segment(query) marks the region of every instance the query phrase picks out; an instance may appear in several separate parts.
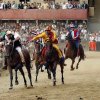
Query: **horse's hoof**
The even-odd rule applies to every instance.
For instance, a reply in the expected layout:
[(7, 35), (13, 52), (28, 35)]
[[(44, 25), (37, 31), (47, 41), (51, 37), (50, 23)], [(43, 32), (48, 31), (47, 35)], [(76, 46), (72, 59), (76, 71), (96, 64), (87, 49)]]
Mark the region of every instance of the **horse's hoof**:
[(32, 85), (29, 87), (33, 88), (33, 85)]
[(15, 85), (18, 85), (20, 83), (17, 81), (16, 80)]
[(51, 79), (51, 76), (48, 76), (48, 79)]
[(71, 68), (71, 71), (74, 71), (75, 68)]
[(75, 68), (78, 69), (78, 67)]
[(56, 86), (56, 83), (53, 83), (53, 86)]
[(64, 81), (61, 83), (64, 84)]
[(30, 85), (30, 86), (26, 88), (29, 89), (33, 88), (33, 85)]
[(41, 72), (44, 72), (44, 70), (41, 70)]
[(53, 86), (56, 86), (56, 81), (54, 81), (53, 84)]
[(67, 66), (67, 64), (64, 64), (64, 66)]
[(14, 87), (10, 87), (9, 90), (12, 90), (13, 88)]
[(37, 83), (37, 80), (35, 80), (35, 83)]
[(27, 85), (25, 85), (25, 88), (27, 88)]

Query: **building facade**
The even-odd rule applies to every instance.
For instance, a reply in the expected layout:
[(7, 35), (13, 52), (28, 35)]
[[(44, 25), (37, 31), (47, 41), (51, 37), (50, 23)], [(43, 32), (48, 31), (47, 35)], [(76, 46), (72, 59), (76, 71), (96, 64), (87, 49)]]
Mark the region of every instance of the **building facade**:
[[(69, 0), (0, 0), (1, 1), (6, 1), (4, 2), (10, 1), (11, 2), (16, 1), (17, 3), (22, 2), (41, 2), (41, 3), (45, 1), (49, 1), (47, 2), (51, 1), (60, 2), (65, 2)], [(75, 1), (79, 1), (81, 4), (83, 1), (87, 1), (85, 2), (88, 3), (88, 0), (72, 0)]]

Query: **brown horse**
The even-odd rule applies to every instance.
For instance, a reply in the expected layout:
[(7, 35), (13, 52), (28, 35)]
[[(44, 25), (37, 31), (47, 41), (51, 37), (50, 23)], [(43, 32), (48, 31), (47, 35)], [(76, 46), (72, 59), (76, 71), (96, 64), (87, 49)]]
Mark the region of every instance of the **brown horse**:
[[(53, 42), (49, 41), (45, 44), (45, 46), (42, 50), (41, 52), (37, 53), (36, 54), (36, 59), (35, 57), (36, 62), (35, 60), (36, 70), (36, 80), (35, 80), (37, 83), (37, 79), (39, 72), (39, 70), (43, 65), (46, 66), (48, 75), (48, 78), (51, 79), (51, 71), (53, 75), (53, 84), (55, 87), (56, 83), (56, 72), (57, 64), (59, 64), (61, 68), (62, 78), (62, 83), (64, 84), (63, 72), (64, 66), (64, 62), (59, 62), (59, 58), (58, 53), (54, 47), (53, 48), (52, 43)], [(45, 55), (42, 55), (43, 51), (43, 49), (47, 49), (45, 51)], [(40, 44), (38, 42), (37, 46), (36, 50), (37, 48), (37, 52), (39, 48), (38, 48)]]
[(41, 52), (41, 46), (40, 48), (41, 44), (40, 42), (34, 42), (34, 46), (33, 55), (33, 60), (35, 60), (36, 72), (36, 77), (35, 81), (37, 82), (37, 78), (39, 73), (39, 69), (41, 69), (41, 72), (45, 72), (44, 71), (42, 68), (44, 64), (41, 62), (43, 62)]
[[(68, 39), (67, 46), (67, 48), (66, 46), (64, 50), (65, 58), (66, 59), (70, 58), (72, 60), (71, 69), (72, 70), (76, 69), (75, 68), (73, 67), (75, 60), (75, 59), (77, 56), (77, 49), (72, 39)], [(81, 60), (84, 60), (85, 56), (83, 48), (81, 44), (79, 46), (79, 52), (78, 50), (79, 54), (79, 56), (78, 54), (79, 58), (78, 63), (77, 62), (76, 68), (77, 70), (78, 68), (78, 66)]]
[[(19, 55), (17, 51), (13, 49), (13, 44), (14, 44), (12, 41), (11, 43), (5, 46), (6, 50), (7, 63), (10, 75), (10, 88), (8, 89), (12, 89), (13, 87), (13, 81), (12, 83), (13, 79), (13, 71), (11, 70), (15, 69), (15, 84), (18, 85), (19, 84), (17, 74), (18, 69), (21, 73), (24, 79), (25, 88), (26, 86), (27, 88), (27, 83), (24, 73), (23, 68), (22, 70), (23, 64)], [(26, 49), (21, 50), (23, 51), (24, 58), (25, 60), (25, 64), (28, 74), (30, 81), (30, 85), (33, 86), (32, 84), (31, 73), (31, 61), (29, 53)]]
[(53, 75), (53, 86), (57, 85), (56, 84), (56, 72), (57, 64), (59, 64), (61, 69), (61, 76), (62, 84), (64, 84), (63, 70), (64, 68), (64, 61), (60, 61), (57, 50), (54, 48), (52, 42), (49, 40), (48, 40), (45, 45), (45, 49), (46, 47), (44, 58), (46, 62), (46, 66), (48, 74), (48, 75), (51, 79), (51, 71)]

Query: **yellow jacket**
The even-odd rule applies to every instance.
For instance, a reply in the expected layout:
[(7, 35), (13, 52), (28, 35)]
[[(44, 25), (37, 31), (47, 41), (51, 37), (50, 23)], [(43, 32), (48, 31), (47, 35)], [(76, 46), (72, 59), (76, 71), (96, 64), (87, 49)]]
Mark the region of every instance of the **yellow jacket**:
[[(43, 38), (44, 43), (49, 39), (48, 34), (47, 36), (46, 32), (44, 32), (40, 34), (32, 38), (34, 39), (31, 40), (35, 41), (33, 40), (38, 40), (39, 38)], [(53, 34), (52, 38), (52, 42), (55, 42), (57, 39), (56, 33), (51, 31), (53, 33), (52, 36)]]

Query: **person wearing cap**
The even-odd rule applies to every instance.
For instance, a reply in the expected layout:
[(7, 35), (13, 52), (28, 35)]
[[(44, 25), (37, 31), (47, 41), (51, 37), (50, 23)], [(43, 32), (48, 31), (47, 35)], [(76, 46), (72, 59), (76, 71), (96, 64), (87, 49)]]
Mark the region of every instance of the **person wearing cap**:
[(43, 38), (44, 43), (46, 43), (47, 40), (50, 39), (52, 40), (53, 46), (57, 51), (60, 59), (61, 60), (59, 61), (64, 60), (63, 54), (62, 53), (57, 45), (58, 43), (57, 37), (55, 32), (52, 31), (52, 26), (47, 26), (45, 30), (45, 31), (38, 35), (34, 37), (33, 38), (31, 41), (35, 41), (39, 39), (39, 38)]
[[(22, 63), (26, 62), (24, 61), (24, 57), (22, 52), (22, 48), (20, 47), (22, 47), (20, 39), (21, 38), (19, 34), (17, 33), (12, 34), (12, 32), (11, 31), (7, 31), (6, 33), (0, 40), (1, 41), (5, 40), (6, 42), (6, 44), (8, 44), (12, 41), (14, 41), (14, 48), (17, 52), (18, 51), (19, 54), (21, 58)], [(6, 69), (7, 67), (6, 63), (3, 69)]]
[[(9, 41), (8, 37), (11, 33), (11, 31), (7, 31), (5, 35), (4, 36), (0, 38), (0, 42), (6, 40), (4, 43), (5, 44), (3, 45), (8, 44), (10, 43), (10, 39)], [(2, 69), (7, 69), (7, 58), (8, 57), (4, 56), (4, 64)], [(11, 38), (11, 37), (10, 36), (10, 38)], [(4, 47), (4, 49), (5, 49), (5, 48)]]

